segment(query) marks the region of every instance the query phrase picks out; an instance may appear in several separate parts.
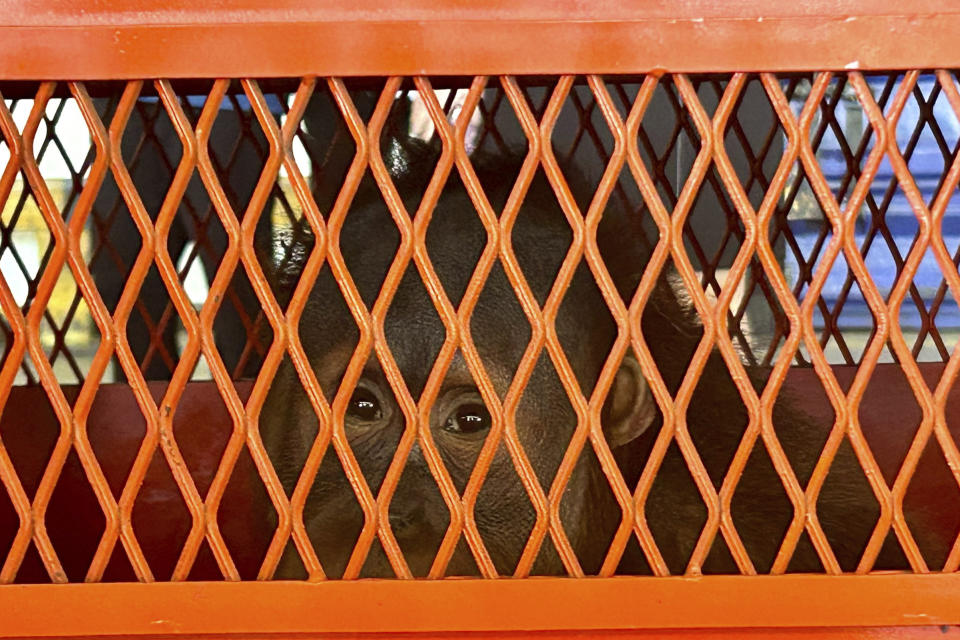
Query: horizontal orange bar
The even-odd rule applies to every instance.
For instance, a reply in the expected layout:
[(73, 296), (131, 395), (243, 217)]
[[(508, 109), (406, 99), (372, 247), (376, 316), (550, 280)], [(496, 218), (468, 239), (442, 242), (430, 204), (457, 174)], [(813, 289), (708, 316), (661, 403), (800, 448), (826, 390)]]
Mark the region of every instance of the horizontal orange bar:
[(37, 637), (129, 634), (133, 635), (245, 633), (416, 633), (611, 630), (668, 628), (791, 627), (835, 627), (960, 624), (960, 574), (894, 574), (860, 576), (717, 576), (702, 578), (651, 578), (404, 581), (363, 580), (310, 583), (293, 582), (10, 585), (0, 587), (0, 637)]
[(801, 2), (770, 2), (766, 0), (677, 0), (668, 3), (661, 0), (628, 0), (586, 3), (581, 0), (474, 0), (468, 3), (456, 0), (358, 0), (348, 3), (338, 0), (231, 0), (214, 3), (199, 3), (194, 0), (118, 0), (78, 3), (74, 0), (25, 0), (15, 3), (3, 3), (0, 7), (0, 25), (81, 25), (110, 24), (115, 26), (138, 24), (163, 25), (192, 23), (205, 24), (323, 21), (423, 21), (442, 20), (475, 21), (485, 19), (575, 21), (651, 19), (732, 18), (788, 18), (802, 16), (869, 16), (942, 13), (957, 13), (959, 9), (941, 0), (912, 0), (909, 13), (903, 4), (885, 0), (859, 0), (855, 3), (839, 3), (834, 0), (805, 0)]
[[(372, 640), (386, 637), (402, 640), (586, 640), (590, 638), (624, 640), (647, 640), (667, 638), (671, 640), (756, 640), (828, 639), (833, 640), (957, 640), (960, 636), (960, 626), (921, 626), (899, 627), (787, 628), (687, 629), (659, 629), (570, 631), (459, 632), (401, 633), (380, 634), (376, 633), (316, 633), (192, 634), (188, 635), (193, 640)], [(135, 637), (141, 640), (167, 640), (180, 636), (170, 634), (125, 636), (99, 636), (98, 640), (106, 638)], [(84, 639), (72, 636), (78, 640), (94, 640), (88, 637)]]
[(353, 20), (350, 13), (331, 11), (332, 20), (315, 19), (317, 12), (276, 22), (274, 13), (249, 12), (246, 22), (217, 21), (198, 23), (189, 11), (179, 23), (165, 14), (108, 14), (100, 21), (49, 20), (30, 24), (0, 12), (0, 80), (229, 77), (416, 75), (600, 73), (778, 71), (960, 67), (960, 14), (950, 11), (856, 15), (834, 13), (764, 16), (757, 2), (743, 2), (744, 12), (730, 15), (679, 9), (675, 16), (637, 10), (628, 18), (620, 9), (613, 20), (598, 12), (583, 18), (512, 18), (508, 11), (499, 19), (493, 11), (444, 20), (445, 12), (438, 10), (434, 19), (403, 19), (404, 12), (381, 11), (375, 19)]

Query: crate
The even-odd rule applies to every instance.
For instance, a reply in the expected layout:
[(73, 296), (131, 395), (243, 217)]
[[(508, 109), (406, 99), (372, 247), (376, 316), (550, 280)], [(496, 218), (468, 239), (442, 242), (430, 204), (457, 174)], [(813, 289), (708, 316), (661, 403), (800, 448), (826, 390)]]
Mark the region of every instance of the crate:
[[(960, 325), (960, 210), (954, 198), (960, 178), (960, 12), (926, 0), (905, 8), (877, 0), (842, 9), (827, 1), (589, 5), (571, 2), (473, 3), (409, 1), (387, 5), (245, 1), (211, 6), (143, 0), (88, 7), (38, 0), (0, 9), (0, 166), (0, 330), (0, 637), (396, 637), (584, 637), (793, 635), (955, 635), (960, 621), (960, 426), (954, 416)], [(494, 423), (460, 487), (427, 427), (444, 375), (461, 356)], [(390, 472), (373, 486), (355, 456), (343, 417), (368, 357), (378, 361), (404, 424)], [(575, 419), (564, 454), (543, 483), (514, 419), (540, 359), (553, 369)], [(323, 273), (332, 274), (358, 334), (343, 381), (322, 389), (304, 332), (304, 308)], [(475, 509), (498, 449), (507, 453), (532, 512), (518, 557), (507, 564), (491, 557)], [(410, 456), (422, 456), (448, 517), (429, 562), (418, 568), (395, 533), (389, 512)], [(493, 269), (502, 269), (524, 318), (525, 351), (501, 394), (471, 323)], [(317, 432), (291, 492), (259, 430), (271, 389), (284, 371), (294, 371)], [(306, 516), (317, 469), (334, 457), (362, 515), (352, 552), (335, 572), (318, 551)], [(620, 365), (635, 357), (661, 421), (631, 469), (605, 439), (601, 415)], [(580, 267), (590, 278), (614, 336), (593, 384), (582, 387), (557, 320)], [(595, 461), (619, 510), (601, 558), (586, 563), (564, 522), (561, 503), (584, 455)], [(441, 276), (429, 240), (445, 185), (456, 178), (470, 198), (482, 247), (458, 296)], [(417, 273), (431, 319), (447, 337), (416, 385), (399, 363), (385, 328), (404, 273)], [(384, 241), (397, 246), (374, 299), (365, 303), (337, 239), (356, 217), (357, 194), (373, 188), (380, 198)], [(552, 194), (553, 215), (570, 234), (548, 289), (531, 285), (511, 240), (538, 183)], [(700, 331), (680, 375), (672, 383), (641, 324), (668, 270)], [(703, 462), (711, 441), (690, 425), (700, 384), (718, 370), (732, 394), (743, 428), (719, 469)], [(841, 457), (854, 461), (872, 518), (852, 560), (835, 551), (847, 531), (817, 516), (823, 494), (843, 490), (830, 472)], [(766, 553), (751, 547), (737, 487), (755, 455), (765, 458), (786, 518)], [(615, 208), (637, 223), (621, 235), (647, 255), (629, 295), (618, 290), (601, 240)], [(701, 507), (691, 524), (679, 524), (646, 509), (671, 458), (686, 466), (688, 496)], [(804, 413), (819, 449), (803, 463), (781, 441), (776, 402), (789, 396)], [(398, 178), (397, 132), (421, 149), (430, 168), (413, 187)], [(491, 187), (478, 158), (515, 159), (506, 186)], [(686, 528), (691, 547), (677, 566), (663, 550), (671, 531)], [(381, 553), (398, 579), (365, 579), (365, 560)], [(537, 576), (537, 560), (548, 547), (563, 575)], [(797, 572), (790, 563), (801, 552), (818, 559), (820, 572)], [(302, 580), (273, 579), (288, 557), (296, 557)], [(297, 275), (285, 291), (270, 275), (278, 266)]]

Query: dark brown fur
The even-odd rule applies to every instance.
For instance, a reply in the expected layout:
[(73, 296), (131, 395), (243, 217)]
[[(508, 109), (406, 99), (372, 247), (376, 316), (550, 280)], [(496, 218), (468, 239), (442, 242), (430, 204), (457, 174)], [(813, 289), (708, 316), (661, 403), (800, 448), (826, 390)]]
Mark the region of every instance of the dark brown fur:
[[(745, 407), (718, 352), (706, 364), (687, 414), (688, 428), (715, 485), (718, 489), (748, 421)], [(543, 351), (515, 418), (521, 441), (546, 492), (576, 424), (575, 415), (547, 354)], [(706, 518), (706, 510), (676, 445), (671, 445), (646, 504), (647, 518), (671, 572), (683, 573)], [(487, 239), (479, 218), (454, 169), (437, 206), (427, 236), (428, 253), (451, 301), (456, 308)], [(794, 511), (758, 439), (733, 502), (733, 519), (758, 571), (769, 570)], [(450, 517), (417, 444), (412, 451), (390, 506), (391, 525), (414, 575), (426, 575)], [(385, 325), (387, 340), (412, 396), (417, 400), (446, 334), (412, 262), (391, 304)], [(475, 508), (476, 523), (499, 572), (512, 573), (534, 522), (534, 511), (503, 445), (499, 447)], [(472, 317), (472, 335), (501, 399), (507, 389), (530, 337), (530, 326), (499, 263), (494, 267)], [(565, 296), (557, 322), (557, 334), (588, 398), (617, 332), (589, 269), (581, 263)], [(324, 458), (304, 514), (304, 520), (327, 574), (341, 575), (364, 520), (356, 499), (331, 446)], [(572, 238), (547, 179), (538, 173), (526, 197), (511, 238), (529, 286), (542, 305)], [(561, 509), (564, 526), (586, 572), (597, 572), (621, 515), (588, 442), (565, 494)], [(400, 238), (375, 185), (368, 176), (355, 198), (340, 239), (341, 249), (365, 303), (372, 307)], [(328, 269), (322, 271), (300, 324), (302, 341), (327, 398), (332, 399), (360, 334)], [(278, 373), (260, 422), (263, 437), (285, 488), (292, 490), (319, 425), (292, 366), (285, 362)], [(849, 447), (843, 447), (834, 464), (849, 482), (831, 482), (817, 506), (820, 521), (829, 532), (843, 569), (854, 569), (879, 510)], [(702, 335), (697, 317), (670, 283), (667, 267), (642, 317), (642, 331), (668, 389), (675, 394)], [(370, 385), (376, 386), (391, 419), (374, 430), (344, 428), (370, 488), (376, 496), (406, 424), (373, 355), (365, 372)], [(649, 258), (639, 247), (640, 216), (608, 207), (597, 242), (622, 297), (629, 302)], [(442, 429), (448, 395), (475, 385), (458, 352), (430, 419), (435, 441), (458, 490), (463, 490), (485, 435), (450, 434)], [(774, 411), (774, 427), (801, 482), (805, 483), (821, 450), (827, 430), (812, 426), (796, 404), (783, 397)], [(637, 424), (628, 440), (614, 451), (629, 487), (633, 489), (661, 425), (658, 409), (653, 425)], [(516, 174), (516, 163), (503, 158), (476, 162), (485, 189), (494, 202), (503, 204)], [(432, 167), (420, 168), (410, 155), (396, 180), (412, 215)], [(719, 534), (704, 569), (731, 573), (737, 570)], [(548, 538), (534, 568), (534, 573), (563, 574), (563, 567)], [(819, 571), (823, 567), (806, 540), (798, 548), (790, 570)], [(447, 575), (477, 573), (465, 543), (460, 541)], [(362, 575), (393, 576), (382, 549), (375, 544)], [(625, 572), (647, 572), (642, 552), (632, 543), (619, 570)], [(902, 566), (902, 556), (887, 544), (877, 567)], [(278, 279), (287, 293), (299, 274), (296, 259)], [(298, 576), (298, 561), (288, 553), (278, 575)]]

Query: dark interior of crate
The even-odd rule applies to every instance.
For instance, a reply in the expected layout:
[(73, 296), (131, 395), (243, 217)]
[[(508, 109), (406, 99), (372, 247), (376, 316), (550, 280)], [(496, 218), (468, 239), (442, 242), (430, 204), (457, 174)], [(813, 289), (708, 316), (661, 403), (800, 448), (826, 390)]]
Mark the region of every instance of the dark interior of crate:
[[(30, 357), (25, 355), (0, 415), (0, 437), (28, 497), (35, 494), (62, 428)], [(700, 135), (669, 76), (663, 78), (641, 124), (637, 143), (667, 210), (672, 210), (701, 145)], [(893, 351), (886, 348), (859, 407), (861, 426), (887, 482), (892, 483), (921, 419), (921, 410)], [(115, 497), (119, 497), (145, 432), (145, 421), (121, 364), (114, 357), (103, 373), (86, 423), (90, 442)], [(146, 83), (122, 136), (123, 157), (147, 211), (156, 219), (183, 152), (164, 104)], [(810, 139), (828, 183), (841, 205), (849, 198), (874, 139), (870, 125), (842, 76), (836, 77), (822, 103)], [(918, 222), (890, 168), (880, 168), (857, 223), (857, 242), (878, 287), (886, 297), (918, 232)], [(69, 580), (82, 581), (107, 523), (75, 450), (70, 451), (43, 519)], [(183, 323), (155, 266), (144, 279), (125, 330), (130, 347), (155, 402), (163, 397), (183, 349)], [(143, 243), (115, 180), (109, 174), (92, 210), (82, 253), (108, 310), (114, 312)], [(242, 217), (271, 150), (238, 82), (224, 99), (210, 136), (211, 158), (233, 208)], [(900, 314), (900, 327), (930, 389), (936, 387), (960, 330), (960, 315), (936, 263), (923, 264)], [(785, 146), (786, 134), (757, 78), (750, 79), (725, 132), (724, 143), (754, 208), (762, 201)], [(847, 390), (877, 325), (849, 268), (836, 264), (816, 309), (814, 326), (840, 385)], [(173, 420), (175, 437), (201, 497), (209, 487), (233, 427), (222, 396), (201, 366), (178, 399)], [(935, 81), (919, 82), (905, 117), (903, 154), (924, 198), (932, 203), (958, 150), (958, 127)], [(781, 196), (770, 229), (771, 243), (798, 299), (802, 299), (832, 230), (799, 167)], [(157, 450), (132, 510), (133, 526), (155, 577), (170, 576), (192, 520), (162, 453)], [(296, 149), (321, 213), (330, 210), (357, 149), (338, 108), (322, 82), (297, 133)], [(715, 296), (744, 238), (744, 227), (714, 168), (709, 171), (685, 228), (685, 246), (707, 292)], [(0, 228), (0, 257), (6, 257), (3, 274), (25, 314), (30, 309), (55, 247), (49, 231), (36, 225), (35, 196), (27, 180), (7, 196)], [(193, 175), (166, 240), (184, 286), (190, 279), (199, 304), (226, 248), (226, 233), (198, 176)], [(33, 147), (42, 172), (57, 163), (44, 177), (67, 222), (97, 155), (89, 139), (78, 155), (68, 86), (60, 84), (48, 104)], [(65, 398), (73, 404), (101, 339), (75, 281), (49, 303), (39, 332)], [(238, 268), (213, 327), (217, 348), (244, 402), (270, 342), (269, 329), (246, 274)], [(587, 83), (579, 81), (567, 97), (551, 141), (559, 159), (583, 172), (588, 192), (574, 195), (586, 203), (612, 153), (613, 139)], [(245, 448), (232, 473), (216, 518), (242, 578), (255, 578), (273, 532), (252, 506), (265, 494)], [(741, 295), (729, 312), (730, 333), (748, 367), (770, 368), (790, 328), (755, 257)], [(923, 551), (941, 562), (960, 531), (960, 491), (936, 443), (931, 439), (912, 480), (903, 509), (930, 512), (942, 533), (942, 548)], [(468, 135), (475, 154), (524, 153), (528, 144), (496, 78), (490, 80)], [(805, 349), (799, 350), (782, 392), (802, 399), (802, 408), (826, 435), (836, 417)], [(275, 239), (284, 228), (295, 236), (304, 228), (303, 211), (280, 176), (256, 232)], [(417, 119), (415, 90), (404, 83), (381, 139), (381, 152), (388, 153), (391, 135), (417, 135), (440, 151), (435, 131)], [(86, 84), (104, 126), (109, 127), (125, 85), (118, 83)], [(181, 107), (193, 125), (200, 116), (210, 82), (173, 83)], [(277, 122), (282, 124), (296, 81), (264, 81), (259, 85)], [(613, 195), (649, 222), (643, 243), (657, 244), (656, 230), (625, 170)], [(40, 88), (33, 84), (4, 84), (0, 89), (15, 119), (25, 116)], [(528, 77), (520, 82), (533, 114), (542, 115), (557, 79)], [(21, 523), (7, 493), (0, 490), (0, 555), (9, 549)], [(349, 84), (359, 117), (369, 118), (384, 82), (372, 79)], [(729, 80), (725, 75), (693, 78), (704, 108), (712, 114)], [(605, 85), (625, 118), (642, 78), (608, 78)], [(448, 113), (457, 113), (460, 91), (471, 79), (435, 78), (436, 95)], [(780, 87), (797, 111), (809, 92), (810, 76), (781, 76)], [(904, 76), (896, 73), (869, 77), (878, 105), (884, 109)], [(49, 579), (37, 551), (31, 545), (16, 580), (33, 583)], [(941, 232), (960, 261), (960, 207), (950, 204)], [(191, 580), (223, 577), (205, 541), (190, 574)], [(118, 541), (103, 580), (136, 579)], [(960, 399), (951, 391), (944, 411), (952, 434), (959, 434)], [(14, 334), (6, 320), (4, 364), (13, 350)], [(282, 241), (273, 258), (284, 261)]]

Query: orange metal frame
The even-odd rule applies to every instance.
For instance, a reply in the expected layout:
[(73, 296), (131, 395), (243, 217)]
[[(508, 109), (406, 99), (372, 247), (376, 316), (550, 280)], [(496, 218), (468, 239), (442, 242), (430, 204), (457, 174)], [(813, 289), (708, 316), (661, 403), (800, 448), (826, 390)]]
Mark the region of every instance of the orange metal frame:
[[(717, 72), (960, 67), (960, 9), (925, 0), (905, 7), (877, 0), (861, 2), (852, 15), (825, 1), (775, 4), (746, 0), (717, 7), (705, 0), (684, 2), (665, 8), (654, 2), (581, 4), (574, 2), (480, 2), (466, 8), (455, 2), (408, 2), (343, 8), (328, 0), (303, 9), (296, 1), (224, 3), (208, 10), (188, 2), (128, 1), (79, 13), (67, 0), (35, 0), (0, 9), (0, 80), (72, 80), (132, 78), (569, 73)], [(849, 636), (849, 627), (911, 625), (917, 635), (942, 632), (928, 625), (960, 625), (960, 547), (954, 546), (945, 575), (897, 575), (402, 581), (387, 582), (98, 584), (0, 587), (0, 636), (219, 634), (412, 633), (607, 632), (663, 628), (792, 627)], [(126, 548), (142, 581), (153, 579), (129, 526), (130, 501), (157, 446), (174, 462), (177, 448), (168, 441), (171, 404), (152, 402), (141, 378), (136, 383), (149, 431), (126, 492), (116, 502), (102, 478), (83, 428), (97, 382), (85, 386), (73, 408), (65, 401), (51, 370), (39, 372), (64, 428), (34, 503), (13, 492), (22, 522), (40, 521), (64, 459), (72, 446), (80, 454), (109, 521), (103, 544), (88, 577), (95, 582), (118, 541)], [(123, 117), (105, 131), (80, 83), (70, 86), (91, 128), (99, 152), (86, 189), (67, 228), (49, 197), (29, 148), (51, 86), (42, 86), (34, 112), (21, 135), (5, 113), (0, 123), (35, 191), (56, 244), (51, 264), (71, 266), (85, 295), (97, 300), (96, 287), (74, 244), (102, 177), (112, 167), (120, 182), (126, 174), (117, 146)], [(843, 231), (886, 152), (921, 219), (921, 235), (906, 268), (915, 270), (923, 252), (932, 247), (953, 289), (960, 292), (960, 279), (935, 229), (946, 204), (938, 201), (929, 211), (918, 195), (895, 143), (886, 140), (872, 154), (851, 206), (826, 212), (836, 230), (830, 261), (843, 251), (858, 278), (869, 279), (851, 235)], [(211, 494), (201, 499), (185, 470), (177, 478), (195, 522), (174, 577), (182, 580), (205, 537), (229, 575), (230, 557), (205, 513), (215, 509), (232, 464), (227, 461)], [(175, 300), (189, 332), (188, 348), (170, 386), (173, 410), (199, 352), (213, 362), (218, 387), (231, 385), (210, 338), (215, 301), (196, 314), (180, 289)], [(891, 527), (904, 537), (906, 554), (919, 573), (927, 568), (899, 513), (906, 481), (891, 489), (872, 476), (884, 512), (860, 568), (866, 573)], [(249, 242), (256, 215), (241, 228), (222, 193), (210, 190), (232, 242), (210, 293), (221, 292), (239, 263), (264, 280)], [(919, 382), (925, 418), (900, 476), (908, 480), (928, 439), (951, 440), (935, 411), (942, 411), (960, 363), (952, 359), (935, 394)], [(192, 171), (217, 184), (203, 145), (216, 110), (207, 109), (195, 133), (180, 113), (176, 123), (186, 152), (170, 193), (181, 194)], [(156, 259), (167, 281), (177, 277), (162, 239), (175, 211), (176, 197), (170, 197), (156, 224), (131, 205), (146, 242), (131, 279), (135, 283)], [(261, 377), (245, 407), (232, 388), (227, 399), (236, 430), (224, 460), (234, 460), (244, 444), (262, 458), (262, 446), (243, 432), (262, 404), (270, 374)], [(654, 272), (674, 253), (684, 278), (692, 278), (679, 234), (697, 178), (675, 213), (653, 208), (663, 236)], [(849, 395), (841, 391), (821, 354), (814, 362), (835, 405), (854, 415), (883, 342), (875, 339)], [(793, 161), (817, 164), (799, 132), (810, 122), (790, 116), (774, 79), (765, 83), (791, 140), (778, 176), (782, 180)], [(44, 362), (36, 334), (44, 299), (24, 319), (4, 286), (0, 298), (18, 340), (13, 349)], [(42, 527), (23, 526), (0, 576), (8, 582), (32, 540), (56, 582), (57, 558)], [(741, 257), (755, 251), (777, 270), (762, 229), (772, 212), (770, 204), (755, 213), (743, 197), (735, 203), (749, 233)], [(129, 375), (136, 367), (102, 302), (92, 308), (105, 339), (94, 365), (102, 373), (114, 346)], [(252, 81), (244, 87), (270, 136), (272, 154), (264, 176), (284, 162), (292, 131), (270, 129), (262, 94)], [(713, 536), (729, 534), (718, 513), (723, 505), (701, 469), (693, 470), (712, 514), (691, 566), (704, 558)], [(789, 490), (798, 510), (784, 546), (789, 551), (806, 528), (818, 543), (823, 535), (807, 510), (810, 499), (790, 475)], [(850, 77), (878, 133), (894, 127), (902, 100), (886, 118), (868, 99), (864, 81), (855, 71)], [(728, 185), (737, 181), (722, 149), (706, 143), (694, 171), (701, 180), (709, 162), (716, 162)], [(900, 285), (886, 302), (865, 287), (872, 310), (893, 320), (907, 290)], [(733, 98), (721, 104), (712, 123), (702, 110), (694, 114), (706, 140), (729, 115)], [(599, 221), (593, 213), (577, 223), (580, 255), (599, 260), (586, 238)], [(650, 189), (635, 148), (619, 150), (617, 169), (629, 164), (643, 189)], [(647, 551), (649, 533), (639, 518), (623, 526), (613, 547), (621, 550), (634, 529)], [(356, 119), (350, 123), (357, 138), (376, 140), (386, 112), (380, 107), (366, 132)], [(610, 125), (620, 140), (643, 111), (643, 91), (630, 118)], [(748, 437), (775, 441), (769, 421), (754, 419)], [(705, 332), (714, 333), (730, 297), (705, 314)], [(848, 428), (855, 446), (866, 446), (839, 416), (831, 439), (833, 450)], [(274, 303), (267, 310), (274, 327), (297, 327)], [(456, 493), (457, 536), (473, 524)], [(462, 144), (443, 159), (444, 172), (467, 159)], [(287, 539), (279, 536), (264, 565), (268, 577)], [(0, 401), (6, 400), (15, 366), (0, 371)], [(633, 344), (646, 370), (656, 376), (656, 366), (642, 343)], [(407, 235), (423, 230), (400, 210), (393, 212)], [(157, 81), (157, 90), (170, 109), (177, 103), (169, 83)], [(882, 338), (906, 350), (897, 328), (884, 325)], [(270, 351), (274, 370), (285, 349), (301, 350), (295, 339)], [(788, 351), (813, 335), (809, 326), (791, 333)], [(292, 110), (302, 110), (314, 81), (306, 78)], [(17, 479), (8, 460), (0, 459), (0, 476), (11, 487)], [(734, 368), (733, 343), (718, 334), (715, 341)], [(431, 102), (435, 125), (452, 141), (454, 133)], [(131, 109), (140, 84), (131, 82), (120, 109)], [(952, 83), (942, 80), (955, 111), (960, 112), (960, 98)], [(301, 546), (310, 546), (301, 525), (286, 523)], [(639, 306), (617, 309), (618, 321), (635, 320)], [(752, 396), (754, 418), (774, 400)], [(814, 475), (813, 499), (828, 470), (823, 464)], [(443, 312), (461, 329), (467, 325), (447, 304)], [(251, 207), (262, 206), (268, 192), (260, 184)], [(960, 164), (946, 178), (952, 192), (960, 179)], [(787, 311), (794, 321), (808, 312), (794, 303)], [(696, 93), (681, 81), (685, 100), (697, 105)], [(666, 407), (673, 405), (661, 383), (655, 390)], [(578, 447), (597, 434), (580, 427)], [(960, 459), (955, 445), (942, 445), (953, 463)], [(750, 563), (742, 546), (730, 547), (739, 561)], [(330, 83), (339, 100), (350, 102), (342, 86)], [(301, 492), (299, 505), (283, 504), (286, 515), (303, 509)], [(478, 79), (468, 100), (476, 100), (485, 80)], [(821, 175), (813, 187), (831, 199)], [(373, 172), (384, 174), (382, 163), (371, 153)], [(910, 381), (920, 380), (919, 370), (904, 367)], [(548, 534), (545, 516), (540, 518), (539, 540)], [(0, 187), (7, 189), (15, 171), (5, 172)], [(790, 355), (777, 364), (781, 383)], [(364, 510), (382, 508), (367, 494)], [(654, 280), (647, 279), (638, 300), (649, 294)], [(747, 266), (742, 258), (733, 267), (738, 278)], [(742, 78), (734, 77), (732, 96), (742, 89)], [(549, 122), (559, 109), (559, 100), (543, 118)], [(333, 213), (330, 225), (342, 223), (342, 210)], [(565, 78), (558, 89), (561, 100), (571, 81)], [(133, 303), (125, 294), (118, 316)], [(313, 260), (306, 271), (315, 276), (320, 264)], [(528, 136), (539, 138), (531, 115)], [(283, 494), (274, 476), (268, 489)], [(708, 310), (701, 292), (693, 303)], [(679, 427), (674, 437), (691, 446)], [(603, 86), (590, 82), (600, 101)], [(365, 531), (368, 546), (377, 526)], [(302, 309), (304, 291), (292, 304)], [(789, 552), (777, 559), (784, 569)]]
[(667, 3), (651, 0), (580, 2), (573, 0), (484, 0), (466, 3), (453, 0), (413, 0), (350, 2), (331, 0), (238, 0), (215, 2), (138, 0), (92, 3), (81, 11), (69, 0), (26, 0), (3, 3), (0, 14), (0, 68), (4, 79), (102, 79), (170, 77), (261, 77), (317, 75), (357, 75), (601, 73), (829, 70), (885, 68), (939, 68), (960, 66), (960, 51), (954, 34), (960, 33), (960, 6), (937, 0), (917, 0), (907, 3), (873, 0), (845, 3), (817, 0), (801, 2), (750, 0), (681, 0)]
[(750, 628), (815, 627), (818, 636), (831, 626), (849, 635), (851, 626), (956, 625), (960, 575), (940, 575), (798, 576), (716, 576), (705, 578), (642, 578), (403, 581), (360, 580), (317, 583), (165, 583), (143, 584), (13, 585), (2, 587), (3, 636), (45, 637), (78, 635), (272, 633), (426, 633), (540, 631), (567, 632), (650, 630), (675, 627), (698, 628), (737, 627)]

